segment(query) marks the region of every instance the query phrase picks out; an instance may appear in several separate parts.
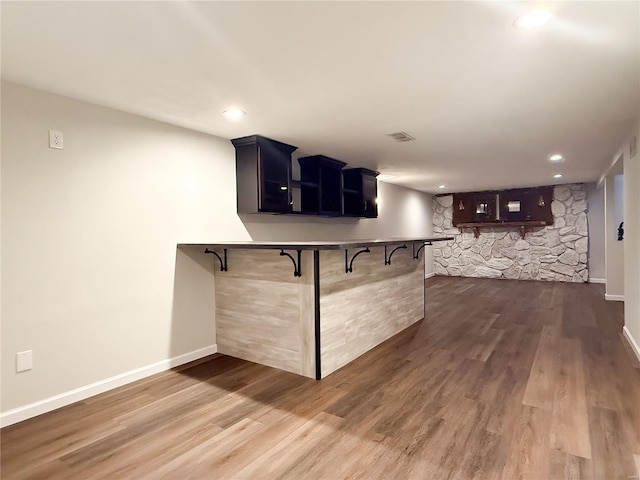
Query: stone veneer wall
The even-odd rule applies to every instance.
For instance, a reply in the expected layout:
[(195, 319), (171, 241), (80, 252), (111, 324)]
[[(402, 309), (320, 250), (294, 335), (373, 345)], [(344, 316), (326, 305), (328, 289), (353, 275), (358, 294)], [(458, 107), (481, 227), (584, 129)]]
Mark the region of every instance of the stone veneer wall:
[(433, 249), (435, 273), (439, 275), (575, 282), (588, 282), (588, 249), (587, 196), (585, 184), (569, 184), (555, 187), (552, 207), (554, 225), (532, 229), (527, 232), (523, 240), (515, 227), (482, 228), (478, 239), (474, 238), (473, 230), (452, 227), (453, 196), (434, 197), (433, 208), (434, 236), (442, 235), (455, 236), (453, 241), (434, 243)]

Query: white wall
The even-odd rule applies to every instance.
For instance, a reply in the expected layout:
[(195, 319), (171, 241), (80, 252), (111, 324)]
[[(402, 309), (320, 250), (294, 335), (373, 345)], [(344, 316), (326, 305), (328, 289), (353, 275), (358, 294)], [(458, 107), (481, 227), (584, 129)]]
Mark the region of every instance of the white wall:
[(431, 226), (426, 223), (431, 221), (431, 199), (432, 195), (379, 181), (378, 188), (378, 219), (328, 218), (316, 217), (251, 214), (241, 215), (244, 225), (253, 239), (266, 241), (288, 239), (293, 241), (330, 240), (338, 238), (363, 239), (430, 235)]
[[(625, 272), (624, 282), (625, 294), (625, 333), (634, 345), (635, 351), (640, 360), (640, 154), (636, 153), (632, 158), (629, 147), (630, 143), (630, 138), (622, 146), (625, 152), (624, 175), (624, 209), (625, 213), (624, 224), (625, 233), (624, 240)], [(640, 129), (636, 128), (631, 136), (640, 139)], [(639, 107), (639, 119), (640, 117), (640, 105)]]
[[(216, 342), (211, 267), (176, 249), (177, 243), (203, 243), (228, 240), (271, 239), (344, 239), (428, 235), (431, 231), (431, 195), (381, 183), (379, 219), (306, 219), (275, 216), (239, 218), (235, 210), (235, 166), (233, 146), (228, 141), (94, 105), (8, 83), (2, 83), (2, 296), (1, 409), (3, 413), (135, 369), (210, 346)], [(15, 352), (33, 349), (34, 367), (31, 371), (15, 374)], [(63, 130), (65, 150), (48, 149), (48, 129)]]
[(619, 174), (614, 176), (614, 191), (615, 219), (616, 225), (620, 226), (620, 223), (624, 221), (624, 183), (623, 174)]
[[(624, 334), (640, 360), (640, 247), (640, 185), (640, 155), (636, 151), (632, 157), (631, 144), (637, 143), (640, 138), (640, 129), (637, 124), (635, 128), (622, 143), (612, 158), (612, 166), (603, 174), (611, 177), (621, 173), (617, 160), (622, 157), (624, 162), (623, 183), (624, 227), (624, 239), (621, 243), (624, 253), (624, 319), (625, 323)], [(638, 118), (640, 118), (640, 103), (638, 109)]]
[[(187, 241), (206, 241), (212, 238), (249, 238), (249, 234), (231, 208), (220, 207), (235, 204), (234, 191), (227, 186), (234, 174), (233, 149), (225, 140), (180, 129), (131, 115), (10, 84), (2, 84), (2, 289), (2, 411), (21, 406), (71, 389), (215, 343), (215, 329), (209, 311), (193, 312), (192, 317), (172, 317), (174, 276), (183, 272), (188, 265), (176, 272), (176, 243)], [(31, 371), (15, 374), (15, 352), (33, 349), (34, 367)], [(64, 132), (65, 150), (48, 149), (48, 131), (51, 127)]]
[(587, 214), (588, 220), (589, 242), (588, 263), (590, 279), (597, 281), (604, 281), (605, 277), (605, 234), (604, 211), (604, 188), (599, 188), (593, 183), (587, 185), (587, 191), (588, 207)]
[(624, 248), (624, 242), (617, 241), (617, 231), (620, 221), (620, 215), (622, 210), (620, 190), (615, 188), (620, 186), (620, 181), (616, 182), (617, 175), (607, 175), (604, 182), (605, 198), (605, 258), (606, 280), (606, 289), (605, 298), (609, 300), (624, 300), (624, 271), (625, 267)]

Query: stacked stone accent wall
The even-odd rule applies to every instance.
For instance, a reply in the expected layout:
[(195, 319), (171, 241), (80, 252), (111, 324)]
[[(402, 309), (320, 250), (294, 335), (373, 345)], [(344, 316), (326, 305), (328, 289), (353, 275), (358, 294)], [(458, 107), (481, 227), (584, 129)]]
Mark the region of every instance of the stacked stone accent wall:
[(584, 184), (555, 186), (552, 207), (554, 225), (529, 230), (523, 240), (517, 228), (513, 227), (481, 228), (477, 240), (471, 229), (459, 229), (452, 226), (453, 196), (435, 197), (433, 204), (434, 236), (446, 235), (456, 237), (453, 241), (434, 243), (433, 249), (435, 273), (439, 275), (576, 282), (588, 282), (588, 253), (587, 194)]

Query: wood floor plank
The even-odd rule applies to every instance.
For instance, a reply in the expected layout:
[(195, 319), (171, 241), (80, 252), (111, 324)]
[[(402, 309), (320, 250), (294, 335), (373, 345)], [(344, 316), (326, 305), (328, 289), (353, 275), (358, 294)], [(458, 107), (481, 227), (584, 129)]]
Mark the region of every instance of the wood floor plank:
[[(83, 428), (64, 429), (57, 435), (47, 435), (46, 440), (42, 441), (36, 436), (32, 442), (25, 440), (29, 448), (18, 449), (15, 444), (8, 444), (5, 452), (4, 446), (2, 453), (2, 476), (10, 476), (22, 472), (26, 466), (28, 471), (42, 464), (51, 463), (51, 468), (62, 469), (57, 463), (65, 456), (83, 448), (87, 448), (97, 442), (105, 441), (115, 435), (121, 434), (127, 427), (114, 422), (90, 424)], [(4, 461), (8, 458), (12, 461)]]
[(277, 478), (283, 474), (301, 459), (314, 455), (313, 447), (317, 444), (331, 441), (332, 435), (343, 419), (323, 412), (306, 422), (299, 428), (283, 439), (262, 455), (234, 475), (237, 479)]
[(591, 459), (591, 446), (586, 395), (585, 376), (582, 363), (582, 354), (579, 339), (563, 339), (560, 343), (560, 351), (561, 359), (553, 402), (553, 418), (551, 430), (551, 443), (552, 447), (571, 455)]
[[(371, 432), (370, 427), (373, 419), (369, 419), (365, 424), (358, 427), (354, 426), (348, 426), (343, 421), (333, 432), (330, 441), (317, 444), (313, 449), (313, 453), (300, 457), (298, 462), (292, 464), (277, 477), (281, 478), (360, 478), (364, 475), (374, 478), (377, 470), (382, 467), (382, 459), (387, 457), (385, 450), (379, 447), (386, 437)], [(372, 462), (377, 462), (376, 466), (372, 469)], [(324, 461), (331, 458), (330, 462)]]
[(504, 334), (504, 330), (494, 329), (488, 329), (485, 333), (474, 338), (474, 343), (467, 353), (467, 358), (475, 360), (479, 360), (485, 362), (494, 350)]
[(506, 480), (518, 479), (525, 480), (536, 480), (548, 478), (550, 467), (550, 460), (549, 440), (551, 420), (551, 412), (540, 408), (523, 405), (511, 442), (512, 447), (504, 467), (501, 479)]
[(193, 410), (173, 421), (167, 421), (158, 428), (141, 435), (135, 443), (135, 451), (130, 443), (126, 443), (110, 451), (108, 462), (102, 462), (86, 465), (76, 469), (80, 474), (74, 478), (92, 478), (108, 480), (122, 478), (143, 478), (153, 476), (161, 467), (175, 458), (189, 451), (225, 430), (207, 421), (203, 421), (216, 409), (216, 404), (212, 403)]
[[(273, 445), (282, 441), (289, 435), (302, 426), (312, 418), (321, 413), (324, 408), (343, 396), (345, 392), (335, 389), (331, 389), (321, 396), (301, 404), (305, 408), (298, 408), (290, 411), (273, 408), (258, 415), (256, 420), (264, 426), (264, 430), (258, 435), (250, 438), (237, 446), (228, 448), (225, 455), (219, 455), (214, 469), (218, 478), (231, 478), (239, 471), (267, 452)], [(263, 438), (268, 438), (270, 442), (265, 442)]]
[[(210, 458), (215, 459), (215, 463), (210, 464), (211, 470), (220, 478), (233, 478), (236, 473), (243, 469), (263, 455), (265, 455), (274, 445), (284, 441), (290, 435), (309, 421), (307, 418), (283, 412), (279, 412), (278, 417), (278, 421), (269, 426), (265, 426), (260, 434), (246, 438), (243, 442), (225, 446), (224, 454), (222, 453), (212, 456), (210, 452), (206, 452), (206, 456)], [(268, 443), (264, 441), (263, 437), (271, 439)]]
[(592, 444), (593, 466), (594, 471), (593, 475), (594, 479), (627, 480), (637, 474), (632, 448), (628, 443), (628, 436), (624, 433), (629, 426), (622, 423), (620, 417), (614, 410), (597, 407), (590, 407), (590, 419), (592, 432), (599, 432), (591, 434)]
[(504, 439), (499, 435), (487, 431), (483, 429), (477, 429), (472, 433), (467, 442), (464, 450), (458, 462), (453, 468), (452, 473), (448, 480), (486, 479), (487, 480), (499, 478), (500, 474), (504, 467), (505, 458), (504, 457)]
[(596, 480), (593, 476), (593, 468), (591, 460), (575, 456), (553, 449), (551, 452), (551, 460), (549, 476), (549, 480)]
[(172, 479), (177, 478), (187, 470), (192, 478), (205, 478), (213, 474), (218, 475), (217, 470), (220, 463), (229, 456), (242, 456), (245, 451), (237, 448), (253, 437), (262, 433), (265, 429), (263, 424), (246, 418), (223, 430), (218, 434), (203, 442), (154, 471), (154, 476), (160, 479)]
[(477, 398), (488, 406), (488, 419), (486, 427), (488, 431), (508, 437), (510, 436), (517, 422), (516, 421), (522, 410), (522, 401), (526, 385), (528, 372), (524, 369), (515, 369), (510, 366), (506, 366), (495, 388), (495, 396), (489, 396), (493, 386), (488, 382), (487, 386), (491, 389), (486, 393), (483, 389), (483, 395)]
[(619, 337), (615, 337), (610, 340), (605, 341), (605, 348), (610, 349), (610, 354), (612, 358), (612, 364), (615, 374), (612, 380), (615, 383), (619, 407), (615, 409), (624, 425), (628, 426), (624, 431), (629, 445), (640, 445), (640, 411), (637, 400), (640, 396), (640, 369), (635, 368), (628, 368), (630, 363), (628, 356), (625, 351), (621, 346), (621, 341)]
[(559, 326), (553, 325), (544, 325), (541, 333), (535, 358), (532, 366), (523, 401), (524, 405), (548, 410), (552, 409), (556, 383), (558, 375), (559, 365), (559, 343), (561, 335), (561, 330)]
[(51, 461), (45, 461), (42, 463), (35, 463), (24, 468), (18, 472), (10, 473), (2, 471), (2, 478), (11, 478), (15, 480), (40, 479), (55, 480), (67, 480), (73, 478), (74, 472), (59, 460), (56, 459)]
[(442, 277), (426, 280), (427, 316), (417, 323), (320, 381), (220, 355), (115, 389), (0, 431), (0, 465), (3, 479), (125, 480), (194, 479), (335, 480), (341, 479), (492, 480), (502, 479), (565, 480), (630, 480), (637, 473), (640, 453), (640, 371), (629, 358), (621, 338), (623, 306), (604, 301), (602, 285)]
[[(32, 458), (41, 454), (40, 449), (61, 451), (60, 446), (61, 440), (68, 445), (87, 434), (88, 438), (95, 437), (100, 434), (88, 432), (95, 427), (99, 429), (104, 427), (103, 423), (112, 419), (114, 415), (118, 415), (152, 403), (156, 399), (144, 393), (133, 396), (123, 395), (119, 402), (103, 409), (94, 409), (91, 403), (85, 401), (76, 403), (52, 412), (3, 429), (0, 438), (1, 446), (0, 451), (1, 455), (15, 458), (24, 453), (24, 442), (28, 442), (30, 447), (28, 453)], [(80, 431), (76, 422), (82, 422), (88, 426), (84, 433)], [(105, 428), (118, 430), (122, 427), (108, 426)], [(73, 418), (75, 422), (69, 422), (69, 418)]]

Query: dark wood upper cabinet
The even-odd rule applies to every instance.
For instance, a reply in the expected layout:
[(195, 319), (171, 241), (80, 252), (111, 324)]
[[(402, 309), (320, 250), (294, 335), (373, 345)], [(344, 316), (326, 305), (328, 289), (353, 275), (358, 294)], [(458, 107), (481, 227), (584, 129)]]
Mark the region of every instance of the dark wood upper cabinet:
[(553, 186), (545, 186), (543, 187), (536, 187), (495, 191), (459, 193), (453, 195), (453, 225), (477, 223), (494, 223), (541, 222), (546, 225), (553, 225), (551, 206), (553, 199)]
[(323, 155), (318, 155), (302, 157), (297, 160), (300, 167), (300, 179), (292, 180), (292, 153), (298, 148), (260, 135), (253, 135), (231, 140), (236, 152), (237, 212), (241, 214), (254, 213), (293, 214), (336, 216), (377, 217), (377, 172), (363, 168), (343, 169), (346, 163)]
[(260, 212), (277, 213), (288, 213), (292, 211), (291, 174), (291, 154), (298, 148), (287, 144), (258, 135), (254, 135), (231, 140), (236, 150), (237, 213), (256, 213)]
[(345, 216), (356, 216), (370, 218), (375, 218), (378, 216), (377, 201), (377, 178), (378, 172), (363, 168), (353, 168), (344, 170), (342, 172), (344, 191), (343, 199)]
[(341, 216), (343, 211), (342, 169), (347, 163), (322, 155), (303, 157), (298, 159), (300, 167), (301, 212), (329, 216)]

